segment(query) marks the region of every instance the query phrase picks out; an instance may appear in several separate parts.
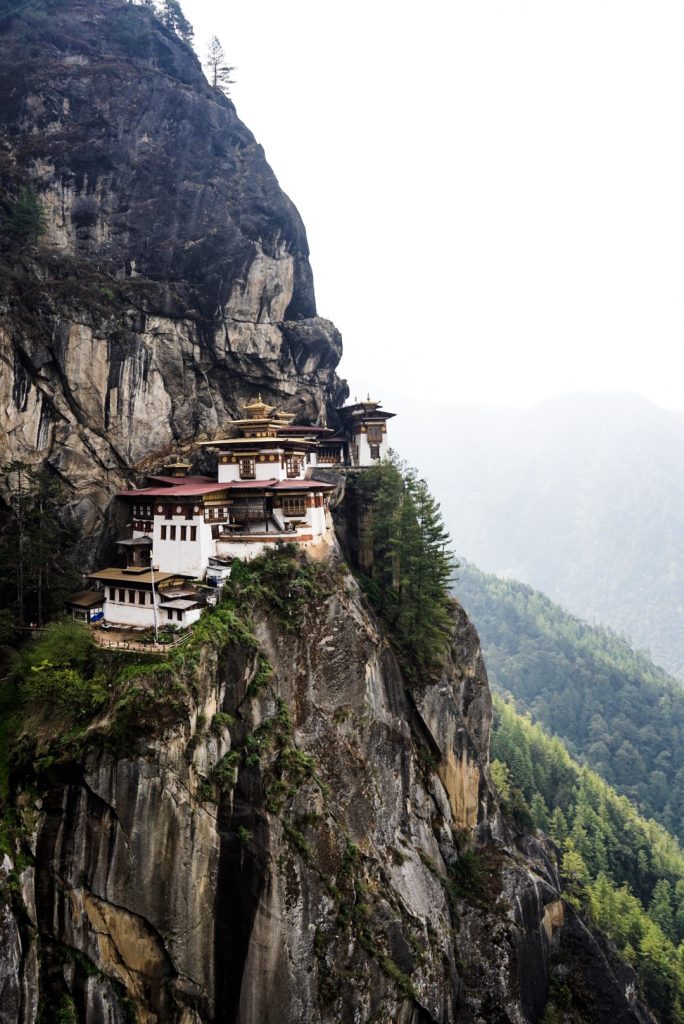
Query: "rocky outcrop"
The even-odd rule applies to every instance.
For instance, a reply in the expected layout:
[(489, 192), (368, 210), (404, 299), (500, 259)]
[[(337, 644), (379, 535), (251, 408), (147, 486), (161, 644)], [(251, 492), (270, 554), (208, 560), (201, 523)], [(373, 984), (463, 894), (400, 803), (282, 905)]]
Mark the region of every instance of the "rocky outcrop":
[[(498, 812), (487, 769), (490, 698), (476, 634), (458, 607), (448, 661), (440, 678), (408, 691), (393, 655), (344, 564), (327, 571), (327, 585), (294, 622), (263, 606), (255, 615), (256, 637), (249, 646), (226, 639), (188, 659), (184, 712), (118, 754), (96, 742), (82, 758), (65, 757), (44, 776), (33, 808), (33, 865), (22, 875), (26, 923), (7, 926), (5, 979), (14, 972), (14, 1006), (21, 1006), (21, 978), (32, 971), (31, 951), (40, 948), (39, 994), (47, 1006), (72, 998), (79, 1021), (262, 1024), (332, 1024), (339, 1021), (432, 1022), (539, 1021), (544, 1011), (556, 953), (567, 941), (575, 958), (609, 974), (611, 1012), (595, 1020), (647, 1021), (647, 1012), (630, 1004), (629, 979), (604, 951), (595, 963), (595, 940), (564, 903), (553, 859), (541, 840), (514, 836)], [(11, 1010), (6, 1021), (35, 1021), (31, 1011)], [(158, 721), (163, 721), (166, 707), (163, 687)]]
[[(0, 180), (3, 198), (0, 262), (0, 463), (15, 459), (51, 467), (64, 483), (86, 536), (98, 532), (108, 499), (141, 460), (218, 431), (256, 391), (307, 419), (319, 420), (347, 394), (334, 372), (341, 354), (341, 338), (331, 323), (317, 316), (305, 231), (296, 210), (280, 189), (261, 148), (238, 118), (231, 100), (208, 86), (193, 51), (143, 8), (110, 0), (57, 0), (46, 17), (37, 2), (0, 15)], [(14, 203), (26, 186), (34, 190), (46, 214), (46, 231), (35, 246), (17, 246), (8, 233)]]

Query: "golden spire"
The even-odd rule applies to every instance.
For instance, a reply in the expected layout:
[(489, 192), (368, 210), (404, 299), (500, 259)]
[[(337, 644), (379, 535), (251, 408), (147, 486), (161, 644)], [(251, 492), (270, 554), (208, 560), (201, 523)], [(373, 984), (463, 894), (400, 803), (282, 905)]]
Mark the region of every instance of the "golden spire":
[(258, 419), (266, 419), (272, 411), (274, 407), (264, 403), (259, 392), (258, 398), (243, 404), (243, 407), (249, 415), (249, 418)]

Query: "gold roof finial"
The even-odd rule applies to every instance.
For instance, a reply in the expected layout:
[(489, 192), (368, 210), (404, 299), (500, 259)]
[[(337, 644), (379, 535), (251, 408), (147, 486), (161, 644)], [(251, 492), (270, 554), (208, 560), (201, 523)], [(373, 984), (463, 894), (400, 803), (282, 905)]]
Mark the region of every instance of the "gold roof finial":
[(274, 407), (270, 406), (263, 401), (260, 392), (257, 398), (243, 404), (243, 408), (249, 413), (251, 414), (251, 418), (260, 419), (266, 419)]

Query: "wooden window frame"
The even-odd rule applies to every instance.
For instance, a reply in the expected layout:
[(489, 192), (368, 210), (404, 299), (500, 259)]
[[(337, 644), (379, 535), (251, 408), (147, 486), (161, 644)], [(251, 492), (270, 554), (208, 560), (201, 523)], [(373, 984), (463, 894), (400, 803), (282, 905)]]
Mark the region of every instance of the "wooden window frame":
[(238, 462), (240, 479), (256, 479), (256, 458), (252, 456), (241, 456)]
[(282, 500), (282, 508), (283, 516), (289, 518), (304, 518), (306, 515), (306, 497), (284, 497)]

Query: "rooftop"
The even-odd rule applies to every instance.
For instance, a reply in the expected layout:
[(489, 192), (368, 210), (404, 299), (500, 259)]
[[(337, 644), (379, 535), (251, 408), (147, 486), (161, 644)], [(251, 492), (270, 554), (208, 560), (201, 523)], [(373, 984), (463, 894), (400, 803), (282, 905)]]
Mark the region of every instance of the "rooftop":
[[(185, 497), (200, 497), (204, 495), (225, 490), (226, 484), (204, 477), (194, 477), (192, 478), (167, 478), (170, 482), (167, 486), (154, 488), (145, 488), (123, 491), (119, 492), (118, 496), (128, 498), (153, 497), (165, 497), (174, 499)], [(160, 480), (159, 476), (150, 478)]]
[(75, 593), (66, 598), (65, 603), (69, 606), (88, 608), (94, 607), (103, 604), (104, 595), (100, 591), (88, 590), (84, 590)]
[(87, 574), (89, 579), (93, 579), (130, 584), (137, 583), (151, 586), (153, 581), (156, 587), (168, 580), (173, 580), (179, 577), (179, 573), (169, 573), (156, 571), (152, 572), (149, 567), (134, 567), (126, 568), (111, 567)]

